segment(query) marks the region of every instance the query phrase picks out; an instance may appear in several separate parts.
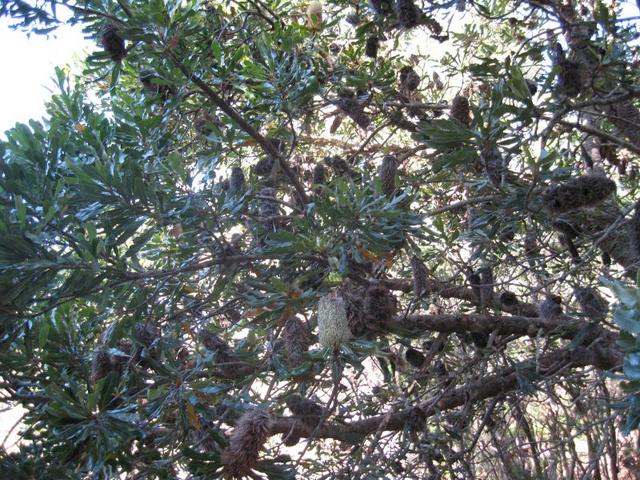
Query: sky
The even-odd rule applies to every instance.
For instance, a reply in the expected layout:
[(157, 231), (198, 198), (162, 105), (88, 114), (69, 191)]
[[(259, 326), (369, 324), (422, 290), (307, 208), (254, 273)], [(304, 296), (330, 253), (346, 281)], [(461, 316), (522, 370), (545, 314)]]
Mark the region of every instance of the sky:
[(25, 32), (10, 30), (8, 21), (0, 18), (0, 43), (3, 47), (3, 73), (0, 77), (0, 138), (6, 138), (4, 132), (17, 122), (26, 123), (30, 118), (40, 119), (45, 112), (45, 101), (50, 98), (55, 67), (68, 64), (78, 57), (82, 58), (84, 50), (89, 51), (93, 48), (93, 43), (84, 39), (80, 27), (60, 27), (48, 36), (31, 35), (29, 38)]

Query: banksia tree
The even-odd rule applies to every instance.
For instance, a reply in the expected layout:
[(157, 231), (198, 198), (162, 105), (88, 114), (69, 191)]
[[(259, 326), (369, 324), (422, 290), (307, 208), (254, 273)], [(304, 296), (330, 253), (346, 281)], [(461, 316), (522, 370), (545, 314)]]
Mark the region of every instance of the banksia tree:
[[(4, 0), (0, 12), (16, 28), (44, 34), (67, 22), (94, 40), (81, 66), (58, 69), (43, 119), (8, 129), (0, 141), (0, 409), (22, 408), (15, 455), (0, 447), (0, 471), (14, 477), (130, 479), (242, 477), (249, 478), (497, 478), (627, 478), (638, 454), (626, 434), (640, 427), (636, 365), (640, 293), (636, 284), (640, 256), (640, 188), (633, 176), (640, 159), (636, 29), (623, 2), (430, 2), (413, 0), (327, 1), (67, 1), (64, 17), (58, 17), (60, 1)], [(5, 76), (25, 74), (6, 57)]]

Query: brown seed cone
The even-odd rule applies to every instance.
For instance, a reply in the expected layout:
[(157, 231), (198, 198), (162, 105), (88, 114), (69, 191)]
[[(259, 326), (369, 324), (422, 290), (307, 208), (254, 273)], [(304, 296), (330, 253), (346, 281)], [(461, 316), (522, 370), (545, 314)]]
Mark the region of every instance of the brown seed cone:
[(221, 454), (221, 461), (224, 466), (223, 469), (224, 474), (233, 478), (241, 478), (250, 474), (257, 463), (260, 452), (268, 438), (272, 423), (272, 419), (268, 413), (262, 410), (256, 408), (247, 411), (241, 416), (230, 436), (228, 446)]
[(482, 267), (478, 272), (481, 282), (480, 291), (481, 305), (485, 306), (489, 306), (493, 303), (494, 289), (494, 280), (493, 271), (491, 267)]
[(489, 146), (483, 149), (480, 156), (482, 164), (490, 181), (496, 188), (500, 188), (502, 184), (503, 166), (503, 159), (501, 154), (497, 147), (493, 146)]
[(369, 286), (366, 291), (364, 301), (364, 312), (368, 323), (374, 327), (381, 325), (395, 315), (397, 308), (397, 301), (394, 295), (384, 286)]
[(243, 172), (240, 167), (232, 167), (231, 174), (229, 180), (229, 189), (231, 193), (238, 193), (244, 190), (245, 181), (245, 177)]
[(552, 320), (563, 314), (562, 304), (561, 306), (562, 300), (560, 296), (554, 295), (545, 295), (544, 299), (538, 306), (538, 310), (540, 317), (546, 320)]
[(380, 45), (380, 40), (378, 36), (372, 35), (367, 38), (365, 46), (365, 56), (372, 58), (376, 58), (377, 56)]
[(364, 113), (362, 104), (361, 106), (355, 97), (347, 96), (343, 96), (338, 99), (337, 106), (357, 124), (360, 128), (366, 129), (370, 125), (371, 119)]
[(426, 358), (422, 352), (413, 348), (408, 348), (405, 354), (405, 358), (409, 364), (416, 368), (419, 368), (423, 366), (426, 360)]
[(578, 302), (583, 313), (593, 321), (601, 321), (605, 320), (609, 309), (608, 302), (595, 290), (589, 287), (578, 287), (574, 289), (574, 294)]
[(100, 380), (105, 377), (113, 370), (113, 366), (111, 362), (111, 357), (105, 350), (99, 350), (94, 352), (91, 366), (90, 379), (91, 384), (94, 385)]
[(295, 394), (288, 397), (285, 402), (287, 406), (295, 416), (308, 426), (313, 428), (317, 426), (325, 410), (320, 405), (313, 401), (296, 394)]
[(591, 206), (604, 200), (612, 193), (616, 191), (616, 183), (602, 175), (585, 175), (573, 178), (563, 183), (550, 188), (545, 191), (542, 196), (544, 203), (548, 210), (554, 213), (561, 213), (571, 211), (583, 207)]
[(262, 197), (268, 197), (260, 199), (259, 213), (262, 218), (262, 223), (266, 231), (275, 231), (276, 227), (277, 221), (274, 217), (278, 216), (279, 209), (277, 202), (270, 200), (271, 199), (276, 200), (276, 189), (271, 187), (263, 187), (258, 194)]
[(119, 35), (118, 28), (112, 24), (107, 24), (103, 29), (101, 41), (103, 47), (110, 57), (115, 62), (121, 62), (123, 58), (127, 55), (127, 51), (125, 47), (125, 40)]
[(318, 196), (322, 190), (320, 186), (325, 184), (326, 180), (326, 171), (325, 167), (321, 164), (315, 164), (313, 171), (313, 184), (315, 185), (314, 192)]
[(160, 334), (157, 328), (150, 324), (136, 323), (134, 326), (134, 337), (138, 342), (147, 347), (151, 346), (154, 341), (160, 336)]
[(273, 157), (267, 156), (259, 160), (253, 168), (254, 173), (259, 176), (264, 176), (269, 175), (272, 171), (275, 161)]
[(401, 90), (406, 93), (415, 92), (418, 88), (421, 80), (419, 76), (411, 66), (405, 66), (400, 69), (399, 75), (400, 83)]
[(288, 365), (292, 368), (299, 367), (303, 362), (303, 356), (313, 342), (311, 335), (307, 327), (301, 319), (295, 315), (287, 319), (284, 326), (283, 335), (284, 347), (287, 354)]
[(459, 95), (454, 97), (451, 103), (450, 114), (451, 118), (455, 120), (468, 127), (471, 123), (470, 108), (468, 99), (463, 96)]
[(383, 193), (388, 197), (392, 197), (396, 189), (396, 177), (398, 166), (398, 162), (396, 157), (392, 155), (386, 155), (383, 159), (379, 171), (379, 175)]
[(426, 267), (422, 260), (416, 256), (411, 257), (412, 276), (413, 278), (413, 291), (416, 296), (422, 296), (427, 290), (427, 282), (428, 272)]
[(477, 304), (482, 305), (482, 287), (481, 289), (482, 282), (481, 277), (471, 269), (465, 274), (471, 288), (474, 299)]
[(500, 302), (503, 310), (509, 313), (516, 313), (519, 305), (519, 301), (517, 297), (514, 293), (507, 291), (501, 293), (500, 298)]
[(401, 26), (408, 29), (416, 27), (419, 24), (421, 16), (421, 11), (412, 0), (396, 0), (395, 7), (396, 18)]

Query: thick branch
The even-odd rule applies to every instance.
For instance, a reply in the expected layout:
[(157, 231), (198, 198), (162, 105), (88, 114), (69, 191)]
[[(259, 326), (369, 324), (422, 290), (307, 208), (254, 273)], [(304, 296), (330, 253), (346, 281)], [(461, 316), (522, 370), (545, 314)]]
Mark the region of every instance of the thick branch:
[[(402, 430), (413, 409), (418, 408), (425, 417), (430, 417), (443, 410), (450, 410), (469, 403), (474, 403), (517, 390), (519, 386), (519, 379), (525, 377), (532, 382), (531, 375), (534, 371), (538, 381), (551, 377), (560, 371), (593, 365), (599, 368), (618, 367), (622, 361), (622, 354), (614, 349), (578, 347), (574, 349), (562, 349), (541, 357), (528, 360), (513, 367), (508, 367), (494, 375), (487, 376), (447, 394), (438, 396), (419, 403), (412, 408), (375, 416), (341, 425), (337, 424), (323, 426), (314, 434), (318, 438), (330, 438), (355, 443), (362, 441), (362, 436), (370, 434), (378, 430), (391, 431)], [(306, 426), (291, 416), (275, 420), (270, 434), (286, 434), (292, 431), (295, 436), (307, 437), (312, 434), (314, 429)], [(603, 355), (615, 361), (612, 365), (602, 361)]]

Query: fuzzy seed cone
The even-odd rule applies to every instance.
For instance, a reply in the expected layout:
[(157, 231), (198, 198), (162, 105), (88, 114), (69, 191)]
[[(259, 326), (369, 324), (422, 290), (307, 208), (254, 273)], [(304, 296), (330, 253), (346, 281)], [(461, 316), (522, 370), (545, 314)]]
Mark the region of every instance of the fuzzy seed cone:
[(161, 95), (165, 100), (176, 93), (175, 87), (168, 85), (162, 85), (153, 81), (161, 78), (150, 70), (144, 70), (140, 72), (139, 78), (145, 89), (146, 90), (155, 95)]
[(545, 295), (544, 300), (539, 304), (538, 309), (539, 315), (542, 319), (547, 320), (552, 320), (563, 314), (561, 302), (562, 302), (561, 297), (554, 295)]
[(237, 422), (229, 439), (229, 445), (221, 454), (221, 461), (224, 466), (223, 471), (224, 475), (233, 478), (239, 478), (250, 475), (253, 469), (257, 464), (260, 452), (268, 438), (272, 423), (272, 419), (267, 412), (257, 409), (251, 409), (243, 414)]
[(386, 287), (380, 286), (369, 286), (366, 291), (364, 301), (364, 312), (368, 323), (374, 327), (380, 326), (394, 316), (397, 310), (397, 300)]
[(471, 270), (466, 274), (467, 280), (470, 284), (475, 302), (481, 305), (482, 303), (482, 291), (481, 287), (482, 281), (479, 275)]
[(369, 7), (377, 14), (382, 15), (390, 13), (393, 11), (393, 0), (369, 0)]
[(589, 318), (594, 321), (598, 321), (599, 322), (605, 320), (609, 309), (608, 303), (598, 292), (591, 288), (587, 287), (579, 287), (574, 289), (574, 294), (578, 302), (583, 313)]
[(292, 316), (287, 319), (284, 326), (283, 336), (284, 346), (287, 356), (288, 363), (291, 368), (299, 367), (303, 362), (303, 356), (308, 350), (312, 342), (311, 334), (303, 321), (298, 316)]
[(319, 423), (324, 412), (324, 410), (320, 405), (313, 401), (296, 394), (294, 394), (287, 398), (285, 403), (291, 412), (304, 423), (310, 427), (315, 428)]
[(578, 63), (566, 60), (562, 60), (558, 65), (560, 66), (558, 92), (568, 96), (575, 96), (579, 94), (582, 89), (582, 82), (580, 76), (580, 67)]
[(134, 326), (134, 337), (138, 342), (147, 347), (151, 346), (154, 341), (158, 338), (160, 334), (156, 328), (150, 324), (136, 323)]
[(99, 350), (94, 353), (91, 366), (90, 379), (91, 384), (94, 385), (100, 380), (108, 375), (112, 370), (111, 356), (105, 351)]
[(102, 46), (114, 62), (120, 62), (127, 55), (127, 51), (125, 47), (125, 42), (119, 34), (116, 26), (112, 24), (107, 24), (103, 30), (102, 37)]
[(320, 344), (324, 347), (335, 348), (348, 341), (351, 335), (349, 328), (345, 306), (343, 298), (333, 293), (321, 298), (318, 305), (318, 311), (317, 320), (318, 318), (319, 340)]
[(413, 280), (413, 291), (416, 296), (422, 296), (427, 290), (427, 282), (428, 272), (426, 267), (422, 260), (416, 256), (411, 257), (412, 276)]
[(413, 367), (418, 368), (422, 367), (424, 365), (426, 358), (421, 352), (413, 348), (409, 348), (405, 353), (405, 357), (408, 363), (412, 365)]
[(244, 190), (245, 179), (244, 174), (241, 168), (237, 167), (232, 167), (231, 174), (229, 180), (229, 189), (231, 193), (238, 193)]
[(535, 232), (532, 230), (528, 230), (525, 235), (524, 240), (524, 252), (527, 257), (537, 256), (539, 253), (536, 236)]
[(494, 291), (494, 281), (493, 272), (491, 267), (482, 267), (478, 272), (481, 283), (480, 290), (481, 305), (487, 306), (491, 305), (493, 301)]
[(503, 159), (501, 153), (494, 145), (490, 147), (486, 148), (481, 152), (481, 162), (485, 170), (490, 181), (496, 188), (500, 188), (502, 184), (503, 166)]
[(503, 308), (508, 311), (511, 309), (513, 309), (519, 305), (519, 301), (517, 297), (514, 293), (507, 291), (501, 293), (500, 298), (500, 302)]
[(343, 96), (338, 99), (337, 106), (357, 124), (360, 128), (366, 129), (370, 125), (371, 121), (369, 117), (364, 113), (363, 108), (354, 97), (349, 97)]
[(366, 41), (365, 48), (365, 56), (372, 58), (376, 58), (377, 56), (380, 45), (379, 37), (375, 36), (369, 36)]
[(205, 348), (211, 351), (216, 353), (218, 362), (228, 361), (233, 351), (231, 347), (222, 339), (218, 336), (207, 330), (202, 330), (200, 333), (200, 339)]
[(269, 175), (272, 171), (275, 162), (273, 157), (268, 156), (263, 158), (257, 162), (255, 166), (253, 167), (253, 171), (256, 175), (260, 176), (264, 176)]
[(635, 206), (635, 211), (630, 221), (629, 227), (630, 237), (630, 246), (632, 251), (636, 256), (640, 256), (640, 201), (638, 201)]
[(383, 159), (379, 171), (379, 175), (383, 193), (388, 197), (392, 197), (396, 189), (396, 177), (398, 166), (398, 162), (395, 156), (391, 155), (386, 155)]
[(421, 10), (414, 4), (413, 0), (396, 0), (395, 9), (396, 17), (400, 25), (404, 28), (408, 29), (416, 27), (419, 24), (421, 16)]
[(316, 164), (313, 170), (313, 183), (316, 187), (314, 189), (314, 193), (318, 196), (322, 191), (320, 186), (325, 184), (326, 180), (326, 171), (325, 167), (321, 164)]
[(471, 123), (470, 108), (468, 99), (466, 97), (458, 95), (451, 101), (450, 115), (453, 119), (468, 127)]
[(324, 158), (324, 161), (327, 166), (331, 168), (339, 175), (346, 175), (351, 174), (351, 170), (347, 162), (340, 156), (336, 155), (337, 156), (328, 156)]
[(416, 91), (418, 88), (421, 80), (419, 76), (411, 66), (406, 66), (401, 68), (399, 75), (400, 81), (401, 91), (408, 93)]
[(573, 178), (562, 184), (549, 188), (543, 195), (543, 200), (548, 210), (554, 213), (561, 213), (571, 211), (583, 207), (591, 206), (604, 200), (612, 193), (616, 191), (616, 184), (611, 180), (601, 175), (586, 175)]
[[(272, 218), (278, 216), (279, 211), (277, 203), (266, 198), (260, 200), (260, 209), (259, 213), (262, 218), (264, 228), (268, 231), (275, 231), (276, 227), (276, 219)], [(275, 200), (276, 196), (276, 192), (275, 188), (269, 187), (263, 187), (258, 194), (263, 197), (267, 197)]]

